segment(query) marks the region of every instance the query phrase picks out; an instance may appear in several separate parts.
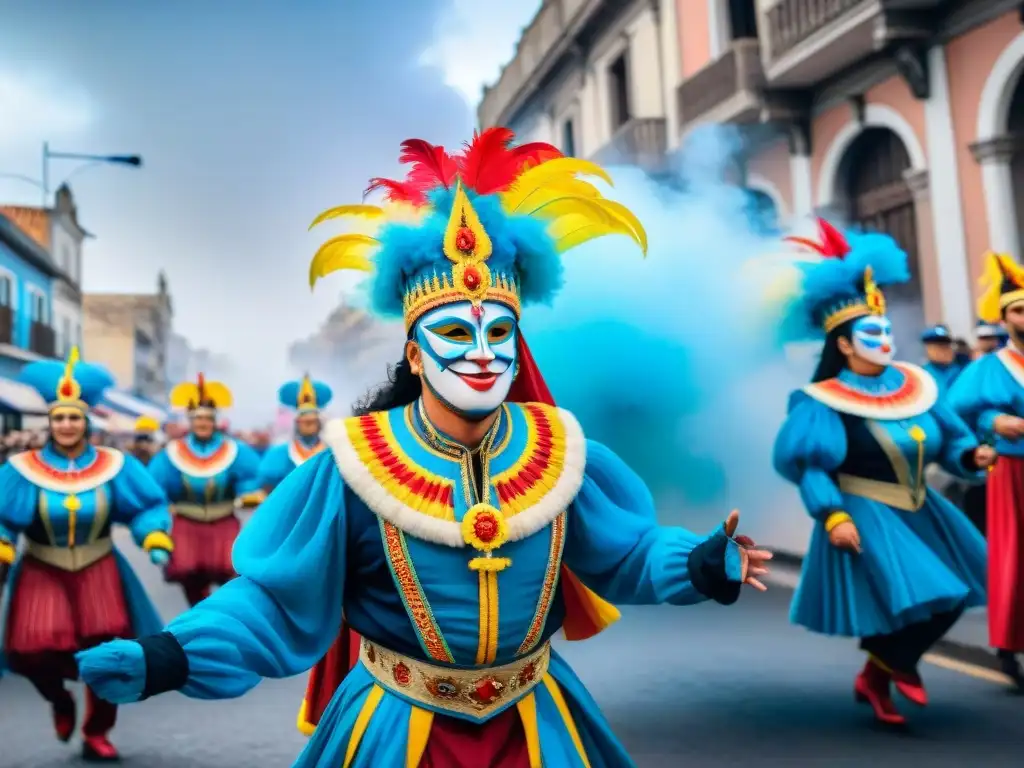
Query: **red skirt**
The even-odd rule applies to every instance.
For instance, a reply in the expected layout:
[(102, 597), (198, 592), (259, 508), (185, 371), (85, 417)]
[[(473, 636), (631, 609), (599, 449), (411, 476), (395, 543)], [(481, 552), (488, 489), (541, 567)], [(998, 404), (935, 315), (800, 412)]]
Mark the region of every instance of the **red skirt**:
[(232, 561), (232, 548), (241, 526), (237, 517), (231, 515), (214, 522), (200, 522), (181, 516), (174, 516), (172, 531), (174, 550), (165, 571), (165, 580), (172, 582), (183, 582), (193, 579), (201, 579), (209, 583), (223, 584), (235, 576)]
[(989, 561), (988, 570), (988, 606), (990, 645), (997, 649), (1024, 652), (1024, 459), (1000, 456), (988, 479), (987, 488), (987, 536)]
[(81, 571), (71, 572), (58, 569), (27, 556), (22, 559), (10, 599), (6, 628), (5, 647), (14, 668), (18, 657), (37, 654), (74, 652), (113, 638), (131, 637), (133, 633), (131, 619), (117, 562), (113, 555), (108, 555)]
[(419, 768), (520, 768), (530, 768), (529, 751), (520, 713), (516, 707), (511, 707), (482, 725), (451, 717), (435, 715), (425, 750)]

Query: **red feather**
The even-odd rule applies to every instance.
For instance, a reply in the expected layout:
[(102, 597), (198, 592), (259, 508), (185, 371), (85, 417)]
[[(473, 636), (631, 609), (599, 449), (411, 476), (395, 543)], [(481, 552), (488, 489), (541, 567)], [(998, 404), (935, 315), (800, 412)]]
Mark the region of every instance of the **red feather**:
[(554, 159), (560, 158), (564, 156), (562, 152), (552, 145), (544, 142), (532, 142), (515, 147), (510, 150), (517, 158), (519, 165), (517, 175), (532, 167)]
[(364, 192), (364, 197), (377, 190), (381, 189), (385, 190), (385, 199), (392, 202), (400, 202), (418, 206), (425, 205), (427, 201), (426, 196), (420, 188), (411, 184), (378, 177), (370, 179), (369, 184)]
[(508, 147), (514, 136), (514, 131), (503, 127), (493, 127), (475, 135), (473, 139), (456, 159), (459, 165), (459, 170), (463, 183), (480, 195), (492, 194), (507, 189), (515, 179), (520, 169), (521, 161)]
[(824, 256), (834, 258), (843, 258), (850, 252), (851, 248), (843, 234), (826, 220), (818, 218), (819, 234), (822, 244), (821, 252)]
[(421, 139), (409, 139), (402, 143), (402, 151), (399, 162), (413, 165), (406, 176), (406, 183), (418, 187), (424, 191), (440, 186), (448, 188), (454, 183), (458, 172), (458, 165), (442, 146), (435, 146)]

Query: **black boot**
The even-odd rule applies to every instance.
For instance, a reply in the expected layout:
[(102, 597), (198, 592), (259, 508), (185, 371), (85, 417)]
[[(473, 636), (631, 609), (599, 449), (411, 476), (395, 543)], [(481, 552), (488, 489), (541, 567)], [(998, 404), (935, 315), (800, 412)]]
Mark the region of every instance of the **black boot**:
[(1024, 693), (1024, 670), (1015, 652), (1003, 650), (998, 650), (997, 655), (1002, 673), (1009, 677), (1020, 692)]

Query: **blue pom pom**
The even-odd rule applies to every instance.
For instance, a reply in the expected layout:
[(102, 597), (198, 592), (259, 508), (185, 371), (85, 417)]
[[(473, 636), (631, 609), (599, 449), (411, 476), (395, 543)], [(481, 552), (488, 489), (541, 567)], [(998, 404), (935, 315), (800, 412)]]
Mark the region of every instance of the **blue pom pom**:
[(80, 679), (102, 699), (117, 704), (125, 704), (139, 701), (143, 695), (146, 679), (146, 664), (143, 649), (139, 643), (128, 640), (114, 640), (91, 649), (79, 652), (75, 657), (77, 662)]

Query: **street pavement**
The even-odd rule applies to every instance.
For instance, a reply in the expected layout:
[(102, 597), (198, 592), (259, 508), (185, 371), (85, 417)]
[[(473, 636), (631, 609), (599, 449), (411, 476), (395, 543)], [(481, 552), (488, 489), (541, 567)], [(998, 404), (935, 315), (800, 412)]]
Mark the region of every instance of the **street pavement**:
[[(640, 768), (739, 766), (902, 766), (916, 762), (935, 768), (946, 766), (1011, 766), (1024, 764), (1024, 697), (1012, 695), (993, 672), (939, 657), (922, 668), (934, 703), (923, 711), (901, 705), (912, 718), (912, 728), (903, 734), (876, 728), (866, 707), (853, 702), (852, 682), (862, 659), (851, 641), (818, 637), (789, 625), (786, 608), (791, 594), (783, 577), (768, 594), (749, 593), (730, 609), (714, 605), (625, 609), (622, 621), (599, 637), (585, 643), (563, 644), (561, 649), (591, 689)], [(282, 681), (268, 681), (242, 699), (226, 702), (194, 702), (174, 693), (123, 709), (114, 738), (132, 768), (240, 768), (289, 766), (305, 742), (293, 727), (305, 677)], [(79, 764), (77, 744), (61, 745), (53, 739), (47, 709), (23, 679), (10, 676), (0, 681), (0, 768), (52, 768)], [(161, 583), (159, 574), (125, 544), (121, 549), (129, 554), (167, 618), (185, 607), (179, 593)]]

